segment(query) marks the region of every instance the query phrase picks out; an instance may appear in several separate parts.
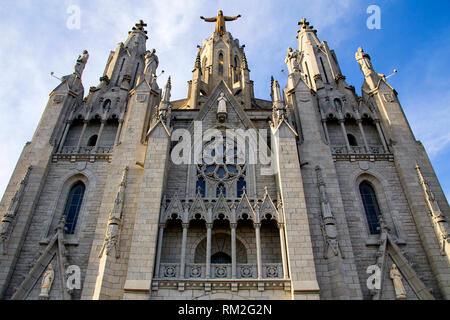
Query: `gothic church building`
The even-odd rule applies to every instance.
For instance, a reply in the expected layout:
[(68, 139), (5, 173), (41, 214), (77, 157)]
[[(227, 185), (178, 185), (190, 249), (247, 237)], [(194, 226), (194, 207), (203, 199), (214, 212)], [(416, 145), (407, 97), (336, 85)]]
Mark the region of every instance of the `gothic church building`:
[(220, 12), (217, 17), (201, 19), (215, 23), (215, 29), (193, 58), (193, 69), (186, 99), (172, 101), (170, 80), (160, 89), (157, 79), (159, 62), (155, 50), (147, 50), (146, 24), (141, 20), (110, 55), (99, 84), (86, 93), (81, 78), (90, 54), (85, 50), (77, 59), (74, 71), (53, 90), (34, 136), (25, 146), (1, 202), (0, 211), (0, 298), (18, 300), (139, 299), (388, 299), (428, 300), (450, 298), (450, 279), (449, 206), (423, 145), (414, 137), (396, 93), (383, 75), (376, 72), (367, 53), (360, 47), (355, 56), (364, 77), (361, 96), (346, 81), (335, 54), (305, 19), (299, 22), (298, 43), (287, 51), (288, 84), (284, 89), (272, 78), (271, 101), (256, 98), (243, 45), (226, 30), (226, 23), (240, 23), (240, 16), (229, 17)]

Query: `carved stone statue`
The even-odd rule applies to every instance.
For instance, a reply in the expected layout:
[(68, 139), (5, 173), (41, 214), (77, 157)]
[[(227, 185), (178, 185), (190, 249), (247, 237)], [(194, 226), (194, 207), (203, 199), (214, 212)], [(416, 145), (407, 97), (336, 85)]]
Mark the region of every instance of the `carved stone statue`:
[(236, 20), (242, 16), (240, 15), (233, 17), (224, 16), (222, 10), (219, 10), (218, 15), (218, 16), (210, 18), (204, 18), (203, 16), (199, 17), (206, 22), (216, 22), (216, 25), (215, 32), (219, 34), (219, 35), (223, 35), (226, 31), (225, 21), (232, 21)]
[(287, 63), (289, 73), (299, 72), (301, 71), (299, 66), (298, 61), (299, 52), (298, 50), (294, 50), (290, 47), (289, 46), (287, 56), (285, 60), (286, 65)]
[(43, 275), (41, 284), (40, 291), (39, 299), (43, 300), (47, 300), (49, 298), (49, 294), (54, 280), (54, 273), (53, 268), (51, 263)]
[(155, 55), (156, 51), (157, 50), (153, 49), (150, 51), (146, 51), (145, 56), (145, 65), (144, 74), (147, 74), (152, 76), (156, 75), (156, 69), (158, 68), (159, 64), (159, 60), (156, 54)]
[(218, 102), (217, 117), (218, 121), (222, 123), (226, 121), (228, 114), (227, 115), (227, 110), (226, 103), (227, 101), (225, 97), (223, 91), (218, 98)]
[(394, 263), (390, 271), (390, 278), (392, 279), (395, 290), (396, 299), (406, 299), (406, 292), (402, 282), (402, 276), (397, 267)]
[(365, 53), (364, 52), (362, 47), (359, 47), (357, 52), (355, 53), (355, 57), (356, 61), (360, 64), (360, 67), (362, 71), (365, 76), (370, 74), (374, 72), (373, 67), (371, 63), (371, 60), (369, 55)]
[(89, 55), (87, 50), (84, 50), (82, 55), (79, 56), (77, 60), (76, 64), (74, 68), (74, 72), (80, 79), (82, 75), (86, 65), (89, 58)]

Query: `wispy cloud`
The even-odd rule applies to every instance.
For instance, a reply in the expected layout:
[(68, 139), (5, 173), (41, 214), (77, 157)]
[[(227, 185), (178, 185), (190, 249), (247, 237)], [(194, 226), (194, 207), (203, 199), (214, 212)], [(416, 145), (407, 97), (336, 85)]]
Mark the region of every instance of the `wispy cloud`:
[[(96, 86), (103, 72), (109, 52), (115, 49), (118, 42), (125, 41), (128, 32), (140, 18), (148, 23), (148, 48), (156, 48), (160, 63), (159, 71), (166, 70), (158, 81), (162, 87), (168, 76), (172, 76), (172, 99), (185, 98), (187, 91), (186, 82), (191, 79), (191, 73), (197, 51), (196, 44), (201, 45), (204, 39), (208, 38), (214, 28), (214, 24), (202, 22), (198, 17), (216, 15), (219, 9), (223, 9), (226, 15), (242, 15), (241, 20), (227, 24), (228, 30), (246, 46), (246, 52), (257, 97), (269, 98), (270, 75), (275, 75), (283, 85), (286, 77), (279, 71), (286, 68), (284, 61), (287, 47), (296, 47), (297, 22), (305, 16), (317, 30), (321, 40), (326, 40), (335, 48), (355, 34), (354, 25), (365, 13), (364, 2), (353, 0), (332, 1), (328, 0), (251, 1), (233, 0), (229, 1), (185, 0), (159, 1), (133, 1), (119, 0), (112, 2), (108, 0), (86, 1), (79, 0), (51, 1), (40, 1), (26, 0), (20, 1), (2, 1), (3, 10), (0, 14), (0, 69), (2, 73), (0, 80), (0, 113), (3, 121), (0, 130), (0, 148), (9, 152), (0, 159), (0, 195), (2, 195), (25, 142), (31, 139), (48, 99), (48, 95), (59, 81), (49, 76), (52, 70), (59, 76), (71, 73), (77, 56), (85, 49), (89, 50), (90, 58), (83, 79), (86, 93), (90, 86)], [(443, 108), (442, 113), (424, 113), (407, 111), (414, 129), (432, 155), (447, 146), (450, 139), (448, 131), (440, 133), (438, 127), (445, 127), (446, 112)], [(81, 7), (81, 30), (70, 30), (66, 27), (67, 9), (72, 3)], [(415, 100), (402, 99), (413, 110), (415, 104), (425, 105), (430, 98), (444, 105), (449, 97), (421, 94), (417, 93)], [(421, 122), (422, 115), (439, 124), (435, 126)], [(338, 57), (342, 59), (354, 59), (351, 57)]]

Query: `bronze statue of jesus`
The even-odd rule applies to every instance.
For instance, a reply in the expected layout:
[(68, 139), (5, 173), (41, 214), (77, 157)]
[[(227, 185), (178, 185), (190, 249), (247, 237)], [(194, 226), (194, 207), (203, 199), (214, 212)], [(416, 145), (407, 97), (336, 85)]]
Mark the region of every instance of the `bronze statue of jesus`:
[(232, 21), (236, 20), (242, 16), (240, 15), (233, 17), (224, 16), (222, 10), (220, 10), (219, 9), (218, 16), (210, 18), (204, 18), (203, 16), (199, 17), (204, 20), (206, 22), (216, 22), (216, 25), (215, 32), (221, 35), (223, 35), (226, 31), (225, 21)]

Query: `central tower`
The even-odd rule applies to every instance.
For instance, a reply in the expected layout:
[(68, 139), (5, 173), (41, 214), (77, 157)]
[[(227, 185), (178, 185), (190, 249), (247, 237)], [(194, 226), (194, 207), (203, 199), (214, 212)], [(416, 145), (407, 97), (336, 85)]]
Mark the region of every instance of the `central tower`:
[(239, 40), (233, 38), (231, 33), (227, 32), (225, 23), (228, 21), (234, 21), (241, 17), (240, 15), (233, 17), (224, 16), (220, 10), (218, 16), (210, 18), (200, 17), (207, 22), (216, 22), (215, 30), (208, 39), (203, 41), (203, 47), (198, 46), (198, 53), (195, 62), (192, 80), (188, 82), (188, 97), (181, 104), (175, 103), (175, 107), (186, 108), (199, 108), (206, 100), (216, 86), (223, 81), (232, 92), (241, 105), (251, 106), (254, 97), (253, 88), (253, 83), (250, 79), (250, 74), (244, 50), (244, 46), (240, 46)]

